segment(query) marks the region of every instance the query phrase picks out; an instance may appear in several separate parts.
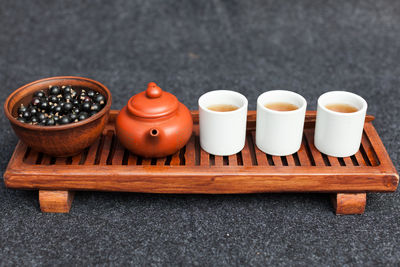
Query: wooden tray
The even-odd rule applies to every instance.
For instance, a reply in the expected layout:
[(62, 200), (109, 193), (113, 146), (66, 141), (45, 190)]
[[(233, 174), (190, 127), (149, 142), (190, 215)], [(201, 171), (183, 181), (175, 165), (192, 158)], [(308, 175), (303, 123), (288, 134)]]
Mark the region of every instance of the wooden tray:
[(359, 214), (364, 212), (367, 192), (393, 192), (397, 189), (399, 177), (372, 123), (373, 117), (367, 115), (360, 151), (352, 157), (342, 158), (329, 157), (320, 153), (313, 144), (313, 137), (315, 121), (315, 112), (307, 111), (303, 142), (300, 150), (295, 154), (283, 157), (267, 155), (259, 150), (255, 145), (255, 111), (248, 111), (248, 128), (245, 148), (236, 155), (225, 157), (211, 155), (200, 149), (198, 133), (198, 112), (192, 112), (195, 124), (194, 133), (187, 145), (176, 154), (165, 158), (155, 159), (145, 159), (132, 154), (123, 148), (115, 136), (114, 123), (118, 111), (112, 111), (110, 120), (101, 137), (89, 148), (77, 156), (66, 158), (54, 158), (32, 150), (21, 142), (18, 143), (4, 175), (6, 186), (10, 188), (39, 190), (40, 207), (43, 212), (69, 212), (75, 190), (121, 191), (130, 192), (165, 193), (225, 194), (279, 192), (317, 192), (334, 193), (333, 202), (337, 214)]

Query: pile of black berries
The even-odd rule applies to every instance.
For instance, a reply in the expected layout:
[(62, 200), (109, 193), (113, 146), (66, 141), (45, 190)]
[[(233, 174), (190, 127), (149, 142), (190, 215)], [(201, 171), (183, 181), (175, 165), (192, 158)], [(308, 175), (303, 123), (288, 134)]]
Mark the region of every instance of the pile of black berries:
[(18, 115), (17, 120), (34, 125), (52, 126), (57, 125), (63, 125), (84, 120), (92, 116), (98, 112), (104, 107), (106, 100), (102, 94), (89, 89), (75, 89), (70, 86), (49, 86), (48, 95), (42, 90), (35, 92), (31, 101), (27, 107), (21, 104), (21, 105), (18, 109)]

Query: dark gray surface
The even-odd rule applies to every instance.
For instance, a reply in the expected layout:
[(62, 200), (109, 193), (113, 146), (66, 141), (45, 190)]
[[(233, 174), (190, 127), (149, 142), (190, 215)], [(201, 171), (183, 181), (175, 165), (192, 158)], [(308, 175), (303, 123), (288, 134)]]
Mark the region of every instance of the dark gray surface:
[[(120, 109), (131, 95), (144, 90), (148, 81), (155, 81), (163, 88), (177, 95), (180, 100), (193, 110), (197, 107), (197, 98), (204, 92), (215, 89), (229, 89), (241, 92), (249, 98), (250, 109), (254, 109), (256, 97), (262, 92), (272, 89), (288, 89), (304, 94), (312, 110), (319, 95), (330, 90), (350, 90), (363, 96), (369, 103), (369, 113), (376, 115), (375, 125), (397, 169), (400, 164), (399, 106), (400, 64), (400, 1), (394, 1), (216, 1), (19, 1), (0, 1), (0, 103), (19, 86), (40, 78), (59, 75), (75, 75), (93, 78), (107, 85), (113, 94), (113, 109)], [(77, 192), (70, 214), (42, 214), (39, 209), (37, 192), (9, 190), (0, 182), (0, 265), (75, 264), (87, 263), (167, 265), (349, 265), (400, 264), (399, 194), (369, 194), (365, 215), (336, 217), (325, 194), (268, 194), (229, 196), (161, 195), (94, 192)], [(17, 141), (3, 113), (0, 117), (2, 128), (0, 136), (0, 166), (3, 173)]]

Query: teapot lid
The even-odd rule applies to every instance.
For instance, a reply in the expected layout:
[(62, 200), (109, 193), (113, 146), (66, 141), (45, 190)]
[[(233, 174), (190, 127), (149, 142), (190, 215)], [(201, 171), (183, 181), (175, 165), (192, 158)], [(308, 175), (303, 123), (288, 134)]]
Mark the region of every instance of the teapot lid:
[(137, 116), (147, 118), (155, 118), (165, 116), (175, 111), (178, 107), (179, 102), (176, 97), (172, 94), (164, 91), (153, 82), (150, 82), (148, 85), (147, 90), (137, 94), (132, 97), (129, 101), (127, 107), (130, 113)]

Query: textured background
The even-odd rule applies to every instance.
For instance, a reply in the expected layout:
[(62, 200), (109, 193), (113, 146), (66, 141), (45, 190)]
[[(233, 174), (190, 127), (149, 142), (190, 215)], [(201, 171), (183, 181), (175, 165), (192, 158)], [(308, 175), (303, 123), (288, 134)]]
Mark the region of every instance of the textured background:
[[(163, 88), (177, 95), (180, 100), (193, 110), (197, 107), (197, 99), (202, 93), (214, 89), (229, 89), (241, 92), (248, 97), (251, 110), (255, 108), (256, 97), (262, 92), (272, 89), (288, 89), (301, 93), (309, 102), (310, 109), (314, 109), (317, 98), (321, 93), (331, 90), (350, 90), (363, 96), (369, 103), (369, 113), (376, 115), (375, 125), (396, 167), (400, 169), (399, 101), (400, 69), (400, 1), (264, 1), (37, 1), (11, 1), (0, 1), (0, 103), (18, 87), (36, 79), (59, 75), (75, 75), (89, 77), (104, 83), (113, 93), (113, 109), (120, 109), (130, 96), (144, 90), (148, 81), (155, 81)], [(40, 264), (123, 263), (155, 265), (321, 265), (351, 265), (400, 264), (400, 194), (369, 194), (365, 215), (336, 217), (325, 194), (272, 194), (213, 196), (191, 195), (162, 195), (92, 192), (77, 192), (70, 214), (41, 214), (39, 209), (37, 192), (9, 190), (0, 181), (0, 262), (4, 264)], [(2, 113), (0, 140), (0, 169), (4, 171), (17, 140)]]

